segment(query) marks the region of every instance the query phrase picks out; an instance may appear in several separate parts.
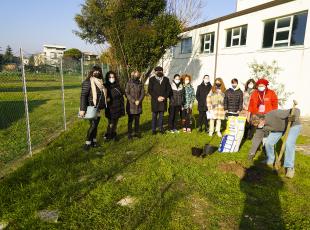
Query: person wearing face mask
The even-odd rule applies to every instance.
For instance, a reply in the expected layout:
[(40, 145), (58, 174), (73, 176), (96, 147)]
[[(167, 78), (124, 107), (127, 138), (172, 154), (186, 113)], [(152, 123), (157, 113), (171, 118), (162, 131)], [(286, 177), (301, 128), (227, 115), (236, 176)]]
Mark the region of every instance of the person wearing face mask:
[[(214, 132), (214, 127), (219, 137), (222, 137), (221, 130), (221, 121), (226, 119), (225, 118), (224, 101), (226, 88), (224, 83), (222, 79), (220, 78), (216, 78), (214, 82), (214, 84), (210, 92), (207, 97), (208, 117), (210, 121), (209, 128), (209, 136), (212, 136)], [(213, 126), (215, 126), (215, 120), (216, 122), (216, 128)]]
[(107, 90), (103, 83), (102, 69), (95, 65), (89, 73), (87, 78), (83, 81), (82, 86), (80, 101), (80, 109), (79, 116), (84, 117), (88, 106), (96, 106), (99, 110), (96, 118), (90, 121), (90, 126), (88, 130), (87, 135), (86, 142), (84, 146), (84, 150), (88, 151), (92, 147), (98, 147), (96, 136), (97, 136), (97, 131), (100, 120), (100, 110), (107, 108)]
[[(248, 111), (249, 112), (248, 117), (248, 121), (251, 121), (251, 117), (255, 115), (263, 119), (265, 115), (271, 111), (278, 109), (278, 98), (274, 90), (268, 89), (269, 81), (263, 78), (259, 79), (256, 83), (257, 90), (255, 90), (251, 96)], [(252, 140), (252, 144), (249, 152), (248, 159), (251, 160), (254, 158), (257, 151), (262, 142), (261, 139), (262, 134), (263, 136), (263, 132), (262, 128), (256, 128), (255, 133)]]
[[(248, 116), (248, 110), (249, 106), (250, 98), (253, 93), (254, 92), (256, 83), (254, 79), (250, 79), (246, 82), (245, 86), (245, 90), (243, 96), (243, 114), (245, 114), (247, 118)], [(248, 118), (246, 124), (245, 129), (245, 133), (244, 138), (249, 140), (252, 139), (255, 131), (255, 129), (248, 120), (249, 120)]]
[(107, 89), (108, 95), (108, 99), (107, 108), (105, 111), (105, 115), (108, 120), (108, 124), (106, 133), (104, 137), (106, 141), (113, 140), (117, 140), (117, 135), (116, 131), (118, 122), (121, 117), (125, 115), (124, 102), (124, 98), (123, 96), (124, 94), (120, 86), (115, 72), (111, 71), (109, 71), (106, 75), (105, 81), (105, 85)]
[(162, 67), (159, 66), (154, 69), (156, 74), (149, 79), (148, 92), (150, 94), (151, 98), (152, 120), (152, 134), (155, 135), (156, 133), (157, 126), (159, 126), (159, 129), (162, 134), (164, 134), (163, 121), (164, 112), (168, 111), (167, 110), (167, 99), (171, 93), (171, 86), (168, 78), (164, 76)]
[(169, 128), (171, 133), (178, 133), (178, 131), (176, 127), (176, 118), (178, 114), (180, 115), (182, 120), (181, 112), (182, 114), (182, 109), (184, 94), (184, 88), (182, 84), (180, 75), (179, 74), (175, 74), (172, 82), (171, 83), (171, 93), (169, 99), (169, 117), (168, 122)]
[(210, 78), (209, 75), (205, 75), (203, 78), (203, 82), (198, 86), (196, 94), (196, 98), (198, 102), (198, 108), (199, 114), (198, 123), (199, 131), (202, 132), (203, 130), (203, 125), (205, 125), (205, 132), (209, 131), (208, 130), (208, 121), (206, 112), (208, 110), (206, 102), (207, 96), (210, 93), (212, 86), (210, 82)]
[(238, 80), (235, 78), (231, 80), (232, 87), (225, 91), (224, 106), (225, 112), (227, 116), (239, 116), (239, 113), (242, 111), (243, 107), (243, 93), (239, 86), (238, 85)]
[[(140, 116), (142, 112), (142, 103), (145, 95), (144, 90), (143, 84), (140, 80), (140, 73), (137, 71), (133, 71), (131, 74), (131, 78), (126, 85), (125, 93), (127, 98), (127, 104), (126, 109), (128, 116), (128, 139), (132, 139), (132, 137), (136, 137), (141, 138), (140, 130), (139, 126), (140, 120)], [(132, 134), (133, 132), (132, 128), (133, 120), (135, 123), (135, 128), (134, 135)]]
[(191, 76), (187, 74), (186, 74), (181, 77), (183, 80), (184, 78), (184, 90), (183, 113), (183, 132), (186, 132), (191, 133), (191, 120), (190, 120), (192, 112), (193, 104), (195, 100), (195, 92), (193, 87), (191, 84)]

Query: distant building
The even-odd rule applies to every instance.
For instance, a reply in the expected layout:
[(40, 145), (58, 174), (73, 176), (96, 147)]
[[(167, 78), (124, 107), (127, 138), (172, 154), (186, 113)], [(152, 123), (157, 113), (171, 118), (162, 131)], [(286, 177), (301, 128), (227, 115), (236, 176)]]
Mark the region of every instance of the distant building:
[(60, 63), (59, 62), (59, 60), (62, 56), (63, 57), (64, 52), (66, 49), (66, 47), (65, 46), (55, 45), (43, 45), (43, 53), (45, 57), (46, 62), (51, 65)]
[(231, 14), (218, 18), (187, 28), (180, 36), (182, 41), (176, 46), (167, 51), (161, 62), (165, 70), (165, 74), (171, 78), (175, 73), (190, 73), (193, 77), (194, 88), (201, 83), (203, 75), (209, 74), (213, 80), (216, 77), (222, 77), (228, 87), (232, 78), (238, 78), (241, 84), (246, 82), (251, 76), (249, 65), (255, 60), (259, 63), (265, 62), (270, 65), (275, 59), (281, 69), (280, 75), (277, 80), (281, 83), (285, 84), (286, 90), (294, 93), (292, 97), (298, 101), (303, 116), (310, 116), (310, 107), (306, 97), (309, 90), (310, 82), (310, 24), (308, 18), (308, 13), (310, 9), (310, 0), (238, 0), (236, 9), (237, 11)]
[(83, 57), (84, 63), (85, 65), (89, 65), (98, 63), (99, 57), (97, 54), (90, 52), (83, 52)]

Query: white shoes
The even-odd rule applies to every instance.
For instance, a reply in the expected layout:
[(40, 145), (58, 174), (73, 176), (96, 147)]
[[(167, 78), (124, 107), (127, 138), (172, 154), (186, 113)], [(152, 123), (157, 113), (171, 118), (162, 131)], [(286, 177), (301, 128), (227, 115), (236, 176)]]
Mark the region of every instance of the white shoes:
[(222, 136), (221, 132), (217, 132), (217, 136), (221, 138)]
[(209, 132), (209, 136), (212, 137), (213, 136), (213, 132)]
[(286, 177), (292, 179), (294, 176), (295, 172), (294, 168), (287, 168), (286, 175)]

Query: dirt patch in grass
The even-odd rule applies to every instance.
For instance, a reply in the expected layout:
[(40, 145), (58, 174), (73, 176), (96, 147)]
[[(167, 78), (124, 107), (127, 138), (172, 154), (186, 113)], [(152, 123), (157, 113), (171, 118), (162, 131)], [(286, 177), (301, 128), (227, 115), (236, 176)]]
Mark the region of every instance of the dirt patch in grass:
[(225, 163), (221, 163), (218, 167), (219, 170), (226, 173), (231, 173), (235, 175), (240, 178), (243, 178), (245, 176), (246, 172), (246, 168), (239, 163), (235, 161), (230, 161), (232, 162)]
[(207, 215), (211, 208), (209, 204), (206, 199), (196, 194), (189, 196), (188, 199), (190, 207), (191, 212), (191, 216), (194, 223), (200, 226), (200, 229), (208, 229), (209, 224), (210, 224), (208, 220), (208, 215)]

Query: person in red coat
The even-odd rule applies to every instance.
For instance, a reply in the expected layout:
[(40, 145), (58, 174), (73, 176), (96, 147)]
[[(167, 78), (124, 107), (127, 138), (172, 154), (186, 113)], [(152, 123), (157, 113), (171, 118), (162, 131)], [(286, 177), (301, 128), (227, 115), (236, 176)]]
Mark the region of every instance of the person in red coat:
[[(257, 90), (255, 90), (251, 96), (249, 106), (248, 121), (250, 121), (250, 117), (257, 116), (263, 118), (265, 114), (266, 114), (271, 111), (274, 110), (278, 109), (278, 98), (275, 92), (275, 91), (272, 90), (268, 88), (269, 83), (268, 80), (264, 79), (260, 79), (256, 82), (256, 86)], [(264, 132), (262, 128), (257, 128), (252, 140), (252, 144), (251, 149), (250, 149), (248, 158), (251, 160), (254, 158), (257, 151), (261, 143), (264, 136)]]

